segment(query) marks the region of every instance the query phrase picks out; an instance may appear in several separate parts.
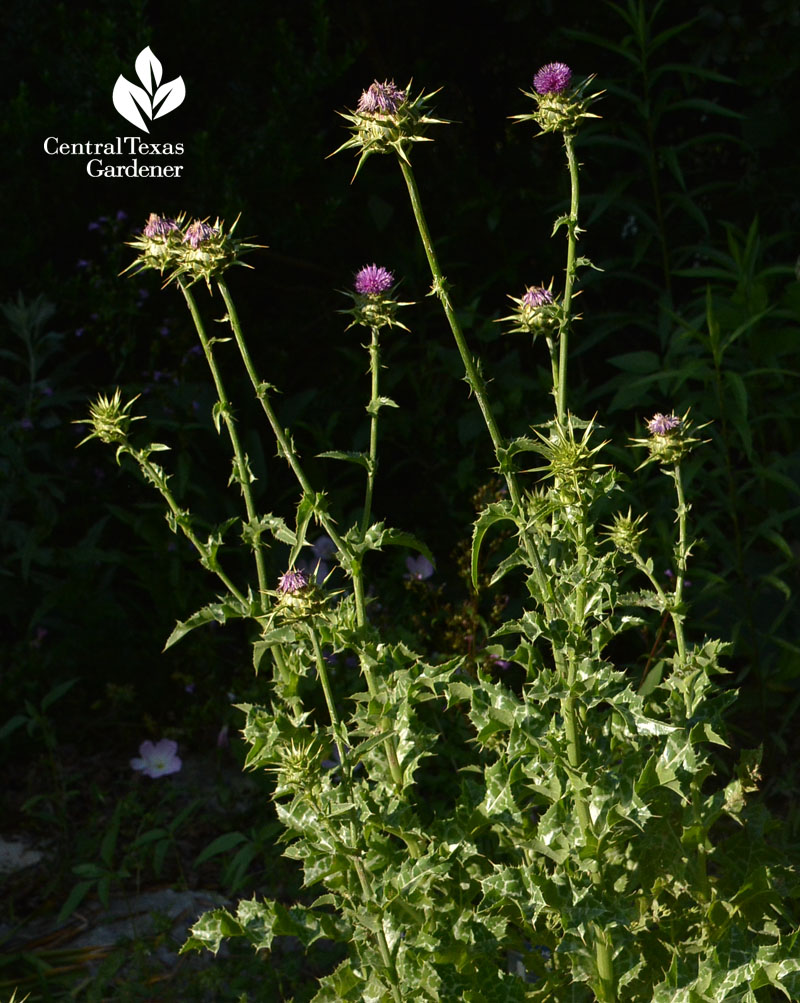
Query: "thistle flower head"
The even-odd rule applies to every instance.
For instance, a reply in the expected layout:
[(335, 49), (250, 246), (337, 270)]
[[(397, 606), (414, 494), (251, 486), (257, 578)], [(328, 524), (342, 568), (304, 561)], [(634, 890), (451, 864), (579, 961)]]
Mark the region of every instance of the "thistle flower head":
[(548, 63), (537, 71), (533, 80), (533, 86), (538, 95), (559, 94), (566, 90), (572, 80), (572, 70), (565, 64), (560, 62)]
[(543, 287), (537, 287), (533, 286), (528, 288), (520, 301), (527, 307), (534, 308), (555, 303), (550, 289)]
[(667, 436), (675, 433), (681, 426), (681, 419), (674, 415), (665, 415), (661, 413), (657, 413), (645, 423), (651, 435), (656, 435)]
[(362, 93), (357, 106), (357, 111), (362, 114), (395, 114), (398, 110), (399, 106), (406, 101), (406, 92), (397, 87), (393, 80), (380, 83), (376, 80)]
[(389, 290), (394, 283), (393, 273), (384, 267), (374, 264), (363, 267), (355, 274), (354, 287), (356, 293), (362, 296), (379, 295)]
[(430, 117), (426, 112), (426, 105), (436, 92), (428, 95), (421, 93), (415, 98), (411, 98), (411, 83), (404, 89), (397, 87), (393, 80), (381, 83), (376, 80), (361, 94), (354, 111), (338, 113), (350, 124), (352, 134), (350, 139), (339, 147), (334, 153), (347, 149), (361, 151), (354, 178), (368, 156), (374, 153), (395, 153), (408, 164), (408, 152), (412, 143), (426, 141), (424, 133), (428, 125), (441, 124), (445, 121)]
[(126, 271), (139, 271), (152, 268), (162, 273), (170, 271), (168, 282), (183, 276), (183, 281), (189, 285), (203, 277), (210, 289), (210, 279), (220, 275), (233, 264), (243, 264), (239, 259), (241, 255), (260, 246), (244, 242), (233, 236), (238, 218), (228, 230), (218, 218), (212, 226), (207, 220), (196, 219), (186, 226), (184, 213), (174, 219), (151, 213), (139, 237), (128, 244), (140, 253)]
[(219, 229), (210, 225), (206, 221), (196, 220), (186, 229), (182, 239), (182, 244), (188, 244), (193, 248), (197, 248), (208, 241), (213, 237), (219, 234)]
[(383, 266), (372, 264), (363, 267), (355, 274), (352, 291), (343, 291), (353, 300), (353, 307), (348, 310), (339, 311), (354, 317), (350, 326), (357, 324), (377, 330), (388, 325), (408, 329), (395, 318), (399, 307), (413, 304), (406, 302), (399, 302), (392, 297), (391, 290), (394, 283), (394, 274)]
[(183, 217), (174, 218), (151, 213), (148, 218), (138, 237), (129, 244), (139, 251), (139, 255), (131, 267), (137, 266), (136, 271), (152, 268), (162, 272), (175, 263), (179, 254), (181, 242), (183, 235), (180, 227)]
[(307, 588), (309, 584), (309, 580), (305, 572), (300, 569), (290, 569), (280, 577), (278, 585), (278, 591), (285, 594), (295, 594)]
[(565, 135), (571, 135), (575, 133), (582, 118), (599, 117), (588, 111), (589, 106), (599, 97), (601, 91), (587, 96), (585, 92), (594, 75), (588, 77), (577, 85), (573, 85), (573, 76), (571, 68), (562, 62), (553, 62), (541, 67), (536, 73), (533, 80), (533, 92), (522, 92), (536, 103), (536, 110), (529, 114), (511, 116), (515, 121), (535, 121), (543, 132), (561, 132)]
[(170, 233), (180, 230), (176, 220), (168, 217), (162, 217), (152, 212), (149, 216), (146, 224), (142, 231), (143, 236), (149, 238), (161, 238), (168, 237)]
[(267, 594), (273, 596), (277, 601), (266, 615), (264, 626), (266, 632), (278, 625), (289, 625), (326, 615), (332, 594), (317, 585), (313, 569), (308, 570), (304, 567), (293, 566), (280, 576), (275, 591), (270, 590)]
[(689, 436), (692, 424), (688, 419), (688, 412), (680, 418), (673, 414), (656, 413), (644, 423), (650, 438), (632, 439), (633, 444), (648, 448), (648, 458), (639, 466), (642, 467), (652, 462), (657, 462), (663, 467), (672, 467), (681, 462), (701, 440)]
[(551, 288), (542, 286), (529, 286), (521, 297), (508, 296), (516, 306), (512, 314), (504, 318), (500, 318), (500, 322), (511, 322), (513, 326), (509, 329), (513, 332), (521, 332), (536, 335), (541, 333), (552, 334), (558, 327), (561, 310), (552, 293)]

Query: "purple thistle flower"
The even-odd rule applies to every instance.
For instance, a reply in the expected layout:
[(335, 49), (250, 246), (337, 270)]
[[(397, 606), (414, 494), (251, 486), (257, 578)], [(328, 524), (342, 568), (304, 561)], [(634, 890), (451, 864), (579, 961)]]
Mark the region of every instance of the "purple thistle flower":
[(354, 288), (359, 295), (378, 295), (389, 290), (394, 282), (394, 275), (384, 267), (373, 264), (364, 267), (355, 275)]
[(653, 435), (668, 435), (681, 427), (681, 420), (674, 415), (665, 415), (661, 413), (657, 413), (646, 423), (649, 432)]
[(278, 584), (278, 591), (288, 594), (294, 594), (306, 588), (309, 583), (308, 577), (304, 571), (300, 569), (291, 569), (284, 573), (281, 577)]
[(562, 93), (569, 85), (572, 77), (572, 70), (565, 63), (555, 62), (543, 66), (534, 76), (533, 85), (536, 92), (541, 95)]
[(363, 114), (392, 114), (396, 113), (400, 105), (406, 101), (406, 93), (395, 85), (393, 80), (380, 83), (376, 79), (367, 90), (363, 91), (358, 103), (357, 111)]
[(536, 307), (553, 304), (554, 299), (550, 290), (544, 287), (537, 287), (528, 287), (522, 298), (522, 305), (529, 307)]
[(152, 238), (155, 237), (166, 237), (171, 231), (175, 231), (179, 229), (175, 220), (167, 217), (161, 217), (155, 213), (151, 213), (145, 226), (142, 232), (143, 236)]
[(191, 247), (196, 248), (217, 234), (218, 230), (214, 227), (200, 220), (197, 220), (189, 226), (183, 238), (183, 243), (188, 243)]

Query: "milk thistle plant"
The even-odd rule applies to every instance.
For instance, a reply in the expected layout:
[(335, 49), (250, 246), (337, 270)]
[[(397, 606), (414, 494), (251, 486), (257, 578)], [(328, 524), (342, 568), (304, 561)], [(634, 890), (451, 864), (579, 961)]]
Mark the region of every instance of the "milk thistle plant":
[[(376, 80), (345, 115), (360, 168), (373, 153), (397, 159), (438, 297), (490, 438), (505, 488), (483, 507), (472, 528), (472, 584), (515, 591), (520, 601), (489, 640), (490, 671), (458, 655), (424, 653), (381, 636), (369, 613), (366, 594), (367, 555), (390, 545), (409, 549), (410, 568), (435, 566), (424, 542), (374, 519), (372, 511), (383, 409), (397, 406), (380, 392), (380, 342), (404, 329), (412, 304), (397, 302), (395, 277), (384, 265), (368, 264), (356, 273), (346, 314), (369, 333), (369, 449), (321, 454), (364, 470), (364, 500), (358, 520), (343, 530), (307, 473), (272, 403), (274, 389), (254, 367), (224, 274), (252, 246), (235, 240), (224, 225), (151, 216), (136, 242), (136, 269), (156, 269), (184, 295), (216, 388), (213, 423), (231, 442), (233, 484), (241, 495), (242, 515), (202, 539), (194, 516), (171, 494), (169, 474), (151, 458), (166, 445), (133, 441), (131, 402), (101, 397), (91, 410), (91, 433), (131, 458), (165, 500), (170, 527), (189, 538), (220, 594), (175, 628), (167, 645), (206, 623), (242, 618), (254, 624), (253, 660), (265, 688), (262, 703), (242, 706), (249, 769), (268, 769), (275, 777), (274, 808), (284, 827), (284, 855), (299, 864), (314, 900), (298, 905), (257, 897), (201, 917), (184, 949), (218, 949), (224, 938), (243, 937), (258, 950), (269, 950), (276, 936), (291, 935), (308, 945), (323, 937), (349, 944), (349, 956), (320, 983), (314, 1001), (496, 1001), (676, 1003), (766, 1000), (772, 991), (799, 998), (800, 950), (793, 906), (797, 882), (769, 840), (765, 813), (750, 798), (758, 782), (758, 752), (744, 753), (727, 781), (715, 771), (714, 746), (726, 748), (723, 711), (734, 697), (715, 686), (725, 644), (692, 634), (683, 588), (692, 545), (681, 468), (689, 451), (701, 448), (687, 415), (655, 414), (633, 444), (672, 481), (676, 502), (673, 589), (664, 589), (648, 549), (646, 513), (616, 512), (619, 475), (604, 458), (599, 425), (568, 410), (568, 363), (576, 284), (589, 259), (578, 255), (579, 193), (574, 138), (595, 99), (563, 63), (552, 63), (533, 77), (533, 112), (513, 116), (563, 138), (571, 184), (570, 212), (555, 222), (567, 235), (563, 287), (529, 285), (503, 323), (549, 348), (556, 414), (513, 438), (500, 431), (480, 362), (467, 345), (428, 226), (410, 154), (434, 120), (425, 109), (431, 97)], [(210, 336), (193, 288), (200, 277), (225, 307), (223, 317), (283, 459), (298, 481), (300, 497), (293, 520), (255, 509), (252, 472), (216, 360), (226, 339)], [(649, 657), (644, 678), (611, 660), (612, 642), (627, 631), (635, 648), (640, 629), (660, 616), (672, 626)], [(335, 592), (303, 563), (314, 523), (326, 534), (345, 586)], [(234, 523), (253, 560), (249, 580), (233, 580), (218, 554)], [(323, 651), (356, 656), (364, 688), (346, 699)], [(501, 559), (485, 568), (486, 539), (500, 524), (511, 533)], [(454, 769), (447, 795), (426, 800), (426, 784)], [(319, 683), (321, 704), (308, 697)]]

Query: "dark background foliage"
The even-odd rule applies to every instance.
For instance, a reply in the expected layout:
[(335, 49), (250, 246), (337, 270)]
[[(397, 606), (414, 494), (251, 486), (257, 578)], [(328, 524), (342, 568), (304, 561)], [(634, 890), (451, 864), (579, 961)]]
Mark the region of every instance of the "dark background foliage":
[[(435, 112), (454, 124), (437, 127), (413, 156), (433, 231), (471, 343), (483, 354), (505, 433), (518, 434), (552, 414), (542, 352), (499, 332), (509, 295), (562, 274), (564, 242), (548, 236), (569, 192), (560, 144), (508, 119), (528, 109), (522, 93), (541, 64), (561, 59), (606, 91), (597, 122), (581, 135), (584, 251), (603, 270), (584, 277), (570, 407), (585, 418), (596, 411), (630, 480), (629, 503), (650, 513), (655, 557), (668, 570), (672, 514), (661, 482), (638, 474), (626, 441), (653, 410), (691, 411), (713, 442), (694, 459), (689, 483), (699, 544), (692, 569), (697, 631), (734, 638), (731, 682), (743, 688), (735, 723), (742, 744), (767, 742), (772, 772), (792, 788), (793, 719), (800, 697), (797, 585), (797, 342), (800, 302), (794, 269), (800, 219), (793, 112), (799, 99), (800, 15), (791, 0), (632, 3), (617, 9), (594, 2), (483, 2), (458, 11), (427, 2), (153, 3), (131, 0), (85, 4), (9, 0), (2, 12), (3, 299), (12, 304), (3, 331), (3, 444), (0, 449), (4, 703), (9, 713), (69, 677), (80, 681), (63, 699), (62, 732), (76, 742), (104, 740), (131, 756), (147, 728), (180, 730), (188, 712), (186, 685), (198, 684), (210, 709), (224, 692), (252, 687), (246, 644), (231, 628), (190, 638), (163, 656), (160, 649), (174, 622), (207, 601), (214, 587), (168, 530), (154, 497), (94, 442), (75, 452), (87, 398), (121, 385), (150, 419), (151, 438), (169, 442), (177, 493), (212, 524), (228, 515), (226, 454), (211, 426), (209, 390), (180, 299), (152, 276), (117, 278), (131, 258), (122, 245), (152, 211), (240, 219), (240, 233), (267, 245), (230, 277), (259, 370), (283, 391), (278, 405), (319, 485), (325, 483), (345, 525), (358, 503), (351, 470), (311, 458), (321, 450), (358, 448), (365, 441), (366, 357), (339, 311), (354, 270), (375, 260), (402, 276), (411, 333), (392, 334), (386, 348), (386, 390), (401, 406), (386, 416), (375, 510), (390, 523), (424, 536), (439, 559), (439, 579), (459, 600), (456, 550), (473, 517), (471, 497), (487, 478), (489, 448), (434, 302), (399, 172), (389, 158), (372, 158), (353, 185), (350, 153), (326, 159), (346, 136), (335, 110), (351, 108), (374, 77), (439, 92)], [(153, 139), (185, 143), (181, 180), (89, 179), (83, 157), (47, 156), (42, 142), (106, 141), (136, 132), (111, 107), (112, 85), (149, 43), (170, 79), (181, 73), (188, 89), (184, 105), (153, 127)], [(289, 517), (297, 498), (267, 436), (253, 431), (247, 441), (262, 507)], [(404, 601), (402, 557), (391, 556), (373, 571), (399, 609)], [(243, 423), (260, 428), (244, 384), (230, 383)], [(708, 339), (709, 316), (731, 342), (719, 358)], [(203, 735), (181, 733), (188, 746), (212, 739), (209, 708)]]

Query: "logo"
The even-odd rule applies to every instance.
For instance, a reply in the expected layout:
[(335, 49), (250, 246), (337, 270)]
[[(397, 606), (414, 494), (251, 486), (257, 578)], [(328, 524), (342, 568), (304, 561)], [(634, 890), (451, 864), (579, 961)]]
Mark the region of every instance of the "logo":
[(185, 86), (181, 76), (161, 85), (163, 70), (161, 63), (148, 46), (138, 54), (135, 63), (136, 73), (143, 86), (133, 84), (120, 74), (115, 84), (112, 97), (114, 106), (118, 113), (129, 122), (146, 133), (150, 133), (143, 114), (151, 121), (172, 112), (184, 101), (186, 94)]
[[(109, 179), (132, 178), (181, 178), (184, 165), (176, 161), (164, 162), (162, 158), (182, 157), (184, 150), (184, 143), (145, 141), (138, 136), (117, 136), (112, 140), (71, 142), (62, 140), (59, 136), (49, 136), (43, 141), (44, 152), (49, 156), (79, 156), (87, 158), (85, 168), (89, 177)], [(143, 87), (132, 83), (120, 74), (113, 88), (113, 104), (118, 113), (133, 125), (149, 135), (148, 123), (167, 115), (183, 103), (186, 93), (182, 76), (162, 84), (163, 66), (148, 46), (141, 51), (135, 61), (135, 69)], [(122, 157), (132, 157), (128, 162), (118, 162)], [(140, 157), (149, 157), (149, 162), (140, 161)]]

